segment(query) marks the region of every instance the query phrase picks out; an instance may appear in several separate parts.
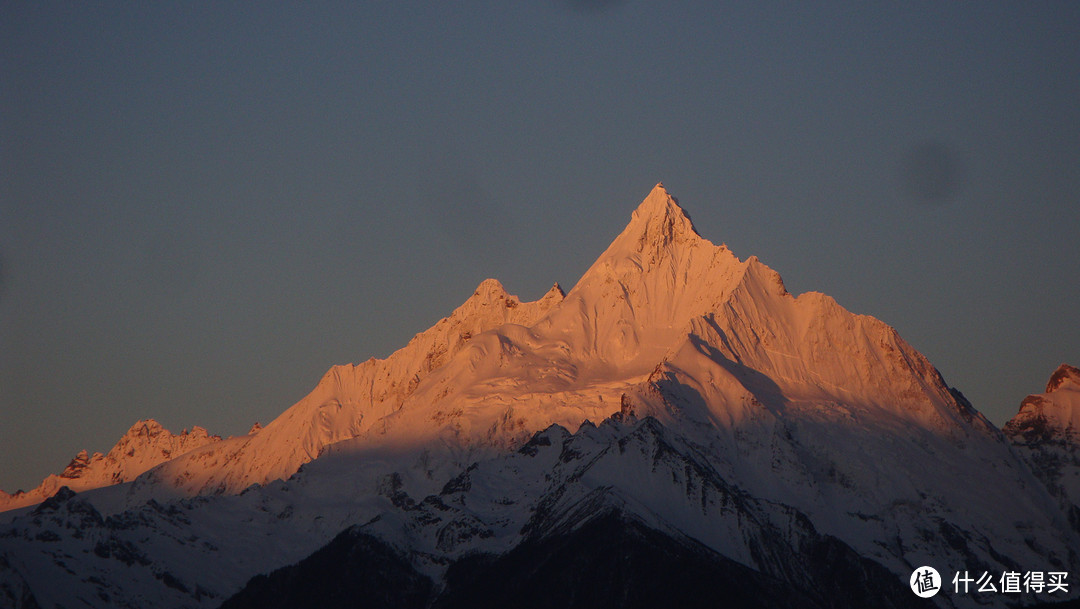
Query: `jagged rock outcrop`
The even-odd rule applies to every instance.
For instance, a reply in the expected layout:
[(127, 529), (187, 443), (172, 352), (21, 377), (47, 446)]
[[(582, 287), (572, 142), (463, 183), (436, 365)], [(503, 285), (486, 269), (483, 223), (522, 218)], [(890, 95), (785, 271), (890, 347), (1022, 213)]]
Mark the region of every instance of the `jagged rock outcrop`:
[(210, 434), (203, 428), (196, 426), (179, 434), (174, 434), (152, 419), (136, 422), (105, 455), (97, 452), (91, 455), (85, 450), (79, 452), (61, 473), (48, 476), (40, 485), (32, 490), (11, 495), (0, 493), (0, 512), (39, 503), (52, 496), (63, 486), (76, 491), (83, 491), (127, 482), (156, 466), (198, 448), (218, 442), (222, 438)]

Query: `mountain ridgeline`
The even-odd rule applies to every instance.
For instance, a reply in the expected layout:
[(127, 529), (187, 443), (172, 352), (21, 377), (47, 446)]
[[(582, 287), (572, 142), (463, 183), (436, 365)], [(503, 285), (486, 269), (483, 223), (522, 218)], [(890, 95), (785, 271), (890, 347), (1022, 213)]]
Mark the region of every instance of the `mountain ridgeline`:
[[(539, 301), (523, 302), (489, 278), (458, 308), (389, 357), (331, 368), (311, 393), (270, 423), (243, 436), (220, 439), (200, 429), (176, 436), (143, 421), (108, 456), (79, 456), (63, 474), (31, 492), (0, 498), (0, 607), (580, 607), (713, 606), (784, 607), (1028, 606), (1076, 598), (1076, 590), (1013, 593), (953, 592), (951, 573), (1080, 572), (1080, 370), (1063, 364), (1042, 394), (1027, 397), (1016, 417), (1000, 431), (948, 384), (931, 363), (881, 320), (851, 313), (822, 293), (791, 295), (778, 274), (754, 257), (743, 259), (701, 237), (679, 203), (658, 184), (634, 212), (629, 223), (567, 294), (556, 284)], [(919, 599), (907, 586), (913, 568), (934, 565), (947, 580), (932, 600)]]

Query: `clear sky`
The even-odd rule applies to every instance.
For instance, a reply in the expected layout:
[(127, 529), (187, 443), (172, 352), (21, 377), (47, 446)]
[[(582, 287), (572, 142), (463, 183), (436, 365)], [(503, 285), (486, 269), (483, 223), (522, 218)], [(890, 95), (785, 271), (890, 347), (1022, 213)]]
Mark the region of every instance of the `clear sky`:
[(1002, 424), (1062, 361), (1080, 363), (1080, 2), (797, 3), (796, 2), (494, 1), (480, 2), (236, 3), (0, 3), (0, 489), (30, 488), (82, 449), (105, 451), (138, 419), (154, 418), (175, 432), (197, 424), (225, 436), (271, 420), (312, 388), (329, 365), (385, 356), (459, 305), (483, 278), (495, 277), (524, 299), (538, 298), (557, 280), (568, 289), (629, 220), (630, 212), (659, 180), (680, 200), (704, 236), (744, 258), (754, 254), (782, 274), (791, 292), (825, 291), (850, 310), (890, 322), (995, 423)]

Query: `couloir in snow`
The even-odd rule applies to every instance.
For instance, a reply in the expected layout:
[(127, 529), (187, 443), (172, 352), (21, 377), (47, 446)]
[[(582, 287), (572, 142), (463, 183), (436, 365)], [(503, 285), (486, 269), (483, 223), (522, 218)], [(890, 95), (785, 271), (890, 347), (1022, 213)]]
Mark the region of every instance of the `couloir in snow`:
[(753, 257), (745, 260), (701, 237), (675, 199), (658, 184), (633, 213), (631, 221), (567, 294), (557, 285), (536, 302), (522, 302), (493, 280), (485, 280), (459, 308), (386, 359), (333, 367), (309, 395), (260, 430), (223, 440), (198, 429), (175, 437), (152, 422), (140, 422), (107, 457), (80, 455), (65, 472), (26, 494), (0, 497), (7, 524), (0, 525), (0, 607), (212, 607), (395, 606), (399, 607), (690, 606), (808, 607), (1025, 605), (1074, 598), (1076, 594), (952, 594), (951, 583), (929, 602), (912, 595), (907, 580), (916, 566), (933, 565), (942, 572), (1078, 571), (1080, 462), (1075, 451), (1080, 371), (1063, 365), (1042, 396), (1030, 396), (1003, 434), (889, 326), (873, 317), (853, 314), (822, 293), (790, 295), (778, 274)]

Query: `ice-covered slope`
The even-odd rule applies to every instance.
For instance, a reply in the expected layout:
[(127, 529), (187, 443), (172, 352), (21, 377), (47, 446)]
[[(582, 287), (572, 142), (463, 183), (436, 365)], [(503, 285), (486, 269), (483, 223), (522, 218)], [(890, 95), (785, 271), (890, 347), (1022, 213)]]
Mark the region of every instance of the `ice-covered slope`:
[[(732, 458), (771, 447), (778, 428), (820, 425), (822, 431), (802, 441), (815, 446), (839, 428), (862, 443), (883, 434), (907, 446), (955, 444), (1007, 468), (1008, 450), (995, 428), (952, 392), (932, 365), (883, 322), (848, 312), (827, 296), (811, 292), (795, 298), (785, 290), (779, 275), (753, 257), (743, 260), (700, 236), (688, 216), (662, 185), (657, 185), (634, 212), (629, 223), (564, 298), (557, 287), (536, 303), (521, 303), (489, 279), (454, 313), (386, 359), (332, 368), (312, 393), (257, 434), (197, 451), (159, 467), (139, 481), (138, 501), (169, 485), (183, 494), (233, 492), (290, 475), (331, 446), (368, 455), (428, 450), (431, 460), (451, 470), (492, 451), (513, 448), (553, 423), (574, 431), (586, 419), (598, 421), (627, 408), (671, 424), (702, 428), (702, 439)], [(802, 484), (814, 486), (821, 469), (868, 484), (881, 482), (844, 471), (846, 460), (863, 461), (844, 452), (834, 458), (821, 457)], [(778, 496), (799, 486), (762, 481), (776, 486)], [(765, 473), (745, 464), (745, 475)], [(800, 467), (806, 455), (789, 457)]]
[[(631, 222), (590, 268), (563, 301), (531, 327), (505, 326), (483, 334), (421, 382), (413, 393), (377, 427), (349, 444), (358, 448), (382, 444), (510, 447), (552, 423), (574, 430), (586, 419), (597, 420), (635, 406), (670, 423), (677, 419), (704, 424), (728, 433), (749, 420), (775, 419), (785, 404), (815, 403), (809, 414), (859, 411), (859, 419), (891, 425), (896, 433), (908, 425), (946, 436), (975, 434), (1001, 450), (1000, 436), (984, 418), (955, 396), (932, 365), (883, 322), (848, 312), (825, 295), (810, 293), (794, 299), (785, 289), (779, 275), (752, 257), (744, 261), (698, 235), (691, 220), (661, 185), (656, 186), (634, 213)], [(652, 399), (655, 379), (683, 373), (688, 387), (699, 386), (699, 399), (678, 403)]]
[(510, 448), (519, 445), (535, 432), (555, 423), (574, 430), (586, 419), (598, 421), (622, 409), (622, 397), (646, 380), (669, 350), (684, 338), (692, 320), (716, 307), (738, 285), (751, 262), (740, 261), (724, 247), (715, 246), (697, 234), (689, 218), (662, 186), (658, 184), (634, 212), (630, 223), (582, 277), (565, 299), (532, 324), (509, 324), (484, 333), (422, 381), (396, 412), (387, 415), (379, 425), (349, 444), (357, 448), (377, 446), (445, 446), (462, 453), (457, 458), (466, 460), (478, 450)]
[(251, 485), (289, 477), (328, 446), (363, 434), (397, 411), (428, 375), (461, 352), (477, 335), (506, 324), (531, 324), (563, 299), (562, 288), (556, 283), (539, 301), (523, 302), (508, 293), (498, 281), (489, 279), (481, 283), (470, 297), (450, 315), (416, 336), (403, 348), (384, 359), (372, 358), (359, 364), (334, 366), (324, 376), (313, 391), (255, 434), (230, 440), (172, 461), (151, 473), (140, 486), (144, 494), (154, 496), (161, 487), (187, 495), (240, 491)]
[(699, 237), (687, 215), (661, 185), (657, 185), (634, 212), (630, 223), (585, 274), (566, 299), (557, 285), (536, 303), (522, 303), (505, 292), (497, 281), (487, 279), (463, 306), (388, 358), (332, 368), (314, 391), (251, 439), (224, 443), (162, 466), (141, 482), (139, 498), (156, 493), (147, 486), (170, 486), (183, 494), (237, 492), (252, 484), (288, 477), (326, 447), (351, 438), (367, 450), (383, 446), (430, 446), (458, 454), (457, 461), (470, 459), (476, 449), (510, 447), (527, 439), (532, 433), (556, 422), (573, 430), (586, 419), (599, 420), (620, 409), (622, 395), (647, 378), (668, 349), (684, 335), (691, 319), (712, 309), (737, 284), (749, 263)]
[(195, 449), (218, 442), (222, 438), (210, 434), (203, 428), (196, 426), (179, 434), (173, 434), (151, 418), (136, 423), (126, 432), (107, 454), (95, 453), (91, 456), (84, 450), (77, 454), (62, 472), (46, 477), (40, 485), (32, 490), (11, 495), (0, 491), (0, 512), (36, 504), (55, 494), (60, 488), (65, 486), (75, 491), (82, 491), (129, 481), (155, 466)]
[(881, 566), (860, 559), (844, 544), (818, 534), (806, 518), (790, 507), (755, 499), (722, 478), (700, 452), (652, 419), (584, 425), (574, 435), (556, 425), (536, 434), (521, 449), (469, 465), (432, 495), (410, 495), (402, 486), (407, 472), (387, 472), (364, 493), (343, 461), (333, 468), (324, 463), (289, 480), (244, 493), (186, 500), (167, 505), (150, 502), (107, 517), (96, 510), (91, 497), (65, 492), (47, 501), (20, 522), (0, 529), (0, 583), (7, 581), (15, 592), (28, 589), (42, 606), (216, 607), (255, 574), (296, 561), (328, 542), (339, 530), (354, 526), (380, 539), (407, 558), (421, 572), (439, 581), (451, 563), (480, 554), (502, 554), (530, 541), (558, 539), (607, 514), (617, 513), (672, 538), (688, 539), (750, 569), (783, 579), (796, 590), (812, 590), (823, 574), (845, 579), (850, 597), (855, 587), (874, 596), (899, 587), (899, 582), (879, 581), (886, 576)]
[(1018, 413), (1005, 425), (1004, 430), (1018, 451), (1028, 462), (1035, 473), (1054, 496), (1058, 498), (1069, 515), (1073, 528), (1080, 532), (1080, 369), (1063, 363), (1051, 376), (1044, 393), (1029, 396), (1023, 400)]
[[(438, 581), (450, 563), (476, 552), (508, 553), (531, 539), (576, 531), (599, 510), (613, 510), (675, 539), (690, 539), (737, 563), (809, 590), (821, 589), (830, 576), (810, 567), (838, 552), (856, 570), (868, 559), (904, 581), (921, 564), (998, 573), (1016, 569), (1077, 571), (1080, 541), (1057, 503), (1001, 433), (949, 386), (927, 360), (880, 320), (851, 313), (823, 294), (789, 295), (778, 275), (754, 257), (744, 260), (702, 238), (677, 202), (658, 184), (635, 211), (629, 224), (564, 298), (557, 286), (536, 303), (522, 303), (489, 279), (456, 311), (385, 360), (332, 368), (312, 393), (260, 431), (194, 451), (156, 467), (127, 485), (60, 499), (0, 532), (0, 556), (9, 564), (9, 580), (61, 602), (74, 596), (47, 583), (69, 577), (81, 595), (103, 593), (136, 606), (213, 606), (255, 573), (297, 560), (353, 525), (399, 549), (420, 571)], [(92, 558), (105, 557), (135, 563), (131, 569), (107, 568)], [(1072, 390), (1069, 372), (1054, 387), (1053, 395)], [(988, 600), (969, 597), (940, 602), (972, 606)], [(91, 522), (75, 536), (67, 522)], [(131, 545), (153, 540), (147, 551)]]
[[(1020, 565), (1071, 570), (1067, 537), (1053, 539), (1054, 525), (1036, 514), (1015, 522), (1007, 512), (989, 528), (971, 525), (971, 510), (994, 514), (997, 507), (972, 501), (945, 506), (936, 503), (940, 489), (927, 485), (925, 498), (908, 497), (902, 489), (892, 502), (903, 507), (891, 513), (842, 512), (858, 540), (875, 535), (876, 555), (820, 527), (821, 520), (796, 506), (756, 496), (726, 471), (725, 460), (655, 419), (619, 415), (596, 426), (584, 423), (575, 434), (555, 425), (536, 434), (518, 449), (469, 464), (430, 494), (411, 494), (409, 478), (424, 475), (413, 468), (386, 471), (373, 480), (357, 480), (354, 461), (340, 453), (328, 454), (289, 480), (235, 495), (205, 497), (164, 505), (153, 501), (107, 517), (95, 510), (93, 494), (57, 496), (11, 527), (0, 527), (0, 580), (31, 592), (45, 606), (74, 606), (78, 598), (93, 599), (90, 606), (171, 607), (216, 607), (255, 574), (293, 563), (331, 541), (337, 531), (350, 528), (380, 540), (413, 569), (438, 584), (452, 568), (493, 563), (481, 557), (508, 556), (510, 561), (537, 560), (527, 548), (542, 544), (560, 544), (610, 513), (685, 545), (708, 549), (754, 577), (774, 581), (759, 592), (780, 588), (809, 597), (786, 607), (916, 606), (905, 584), (912, 566), (927, 563), (1001, 571)], [(987, 595), (970, 595), (943, 601), (943, 606), (978, 606), (1001, 599)], [(304, 596), (309, 581), (276, 582), (276, 594)], [(609, 587), (615, 576), (607, 559), (594, 565)], [(474, 591), (483, 598), (496, 583), (480, 579)], [(999, 536), (1015, 527), (1031, 544)], [(669, 559), (678, 564), (693, 563), (695, 551)], [(598, 582), (582, 582), (570, 590), (588, 590)], [(249, 590), (268, 584), (267, 580), (252, 580)], [(1035, 595), (1018, 599), (1030, 605)], [(512, 589), (520, 580), (503, 582)], [(762, 584), (745, 581), (754, 590)]]
[(565, 352), (582, 367), (580, 378), (584, 381), (594, 377), (631, 376), (651, 371), (670, 348), (688, 329), (687, 325), (692, 319), (716, 309), (740, 283), (753, 261), (740, 261), (723, 246), (716, 246), (699, 235), (689, 217), (659, 183), (633, 213), (630, 223), (591, 266), (568, 295), (565, 302), (537, 325), (533, 332), (543, 341), (565, 343)]
[[(445, 350), (417, 340), (387, 361), (409, 361), (408, 367), (383, 370), (385, 392), (373, 391), (367, 375), (362, 383), (343, 382), (333, 370), (322, 386), (243, 447), (246, 458), (223, 457), (227, 444), (167, 464), (140, 480), (140, 501), (159, 484), (198, 471), (211, 471), (216, 487), (195, 475), (187, 492), (236, 491), (250, 484), (288, 475), (322, 448), (353, 464), (354, 477), (376, 479), (380, 471), (413, 471), (403, 478), (403, 490), (422, 496), (435, 491), (460, 468), (520, 446), (534, 433), (556, 423), (573, 432), (586, 420), (600, 421), (614, 414), (654, 418), (704, 449), (718, 471), (757, 497), (795, 507), (812, 518), (816, 526), (894, 569), (919, 558), (919, 543), (900, 553), (886, 547), (889, 539), (951, 534), (966, 554), (992, 565), (1001, 554), (1031, 555), (1032, 544), (1059, 563), (1070, 561), (1074, 537), (1063, 542), (1054, 530), (1063, 519), (1050, 497), (1012, 451), (1002, 434), (947, 384), (935, 368), (888, 325), (872, 317), (853, 314), (823, 294), (789, 295), (778, 274), (753, 257), (744, 260), (701, 237), (674, 198), (658, 184), (634, 212), (631, 221), (563, 299), (553, 298), (532, 317), (488, 317), (468, 341), (444, 340)], [(251, 449), (273, 428), (279, 437), (261, 453)], [(471, 298), (462, 310), (486, 310)], [(208, 468), (196, 462), (203, 457), (221, 462)], [(317, 430), (317, 444), (309, 444), (311, 430)], [(926, 545), (926, 553), (948, 550)]]

